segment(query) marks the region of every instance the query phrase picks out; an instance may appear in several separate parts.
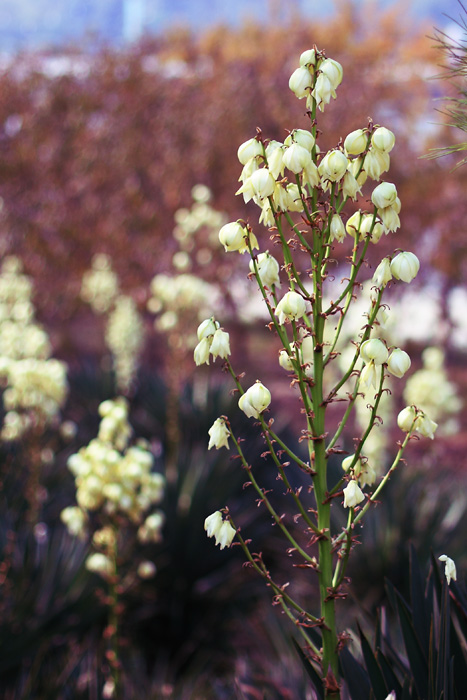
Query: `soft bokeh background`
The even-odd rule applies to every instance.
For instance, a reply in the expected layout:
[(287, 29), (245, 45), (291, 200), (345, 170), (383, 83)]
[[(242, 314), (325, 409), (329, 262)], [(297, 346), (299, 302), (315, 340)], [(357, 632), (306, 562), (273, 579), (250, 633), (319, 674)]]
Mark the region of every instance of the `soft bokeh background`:
[[(287, 87), (300, 53), (315, 43), (344, 66), (344, 82), (322, 118), (322, 147), (330, 147), (372, 118), (397, 134), (389, 172), (402, 201), (402, 228), (370, 251), (371, 266), (396, 247), (417, 252), (422, 271), (409, 288), (394, 292), (390, 304), (396, 323), (392, 338), (412, 355), (411, 376), (423, 366), (422, 351), (431, 346), (444, 350), (436, 372), (419, 380), (427, 402), (439, 413), (439, 438), (412, 445), (402, 473), (391, 481), (388, 496), (363, 531), (363, 546), (354, 552), (352, 603), (343, 606), (343, 622), (352, 624), (363, 608), (372, 611), (384, 600), (383, 576), (405, 588), (409, 540), (414, 543), (424, 566), (432, 549), (457, 557), (460, 572), (466, 560), (462, 535), (465, 530), (467, 295), (466, 167), (455, 169), (456, 156), (425, 160), (430, 149), (463, 140), (445, 121), (438, 98), (456, 94), (456, 87), (436, 77), (445, 58), (435, 46), (434, 25), (456, 35), (460, 28), (439, 12), (439, 3), (336, 3), (325, 13), (316, 11), (321, 3), (176, 3), (102, 2), (57, 4), (4, 1), (0, 8), (2, 48), (0, 72), (0, 248), (2, 258), (17, 256), (32, 284), (36, 318), (50, 337), (50, 355), (67, 364), (68, 398), (59, 417), (20, 440), (5, 440), (2, 447), (0, 528), (2, 636), (0, 670), (9, 698), (100, 697), (104, 674), (102, 640), (106, 608), (92, 590), (101, 585), (83, 566), (89, 545), (70, 537), (60, 521), (60, 510), (74, 502), (74, 483), (66, 459), (97, 435), (99, 402), (123, 392), (128, 397), (135, 434), (148, 440), (159, 470), (167, 479), (163, 541), (144, 553), (159, 569), (155, 579), (130, 586), (124, 598), (122, 633), (128, 697), (262, 697), (254, 689), (267, 689), (273, 697), (296, 697), (303, 678), (261, 586), (242, 566), (238, 551), (219, 553), (201, 530), (205, 516), (227, 502), (282, 576), (288, 576), (283, 548), (242, 485), (242, 477), (224, 453), (206, 455), (207, 430), (218, 415), (233, 408), (228, 385), (218, 367), (194, 370), (190, 346), (198, 322), (213, 311), (231, 333), (235, 366), (252, 381), (259, 377), (274, 388), (276, 420), (284, 436), (297, 437), (287, 379), (277, 364), (277, 348), (267, 330), (243, 256), (224, 254), (216, 236), (222, 223), (244, 217), (256, 225), (257, 212), (234, 195), (240, 171), (236, 150), (259, 126), (267, 137), (283, 140), (287, 129), (307, 127), (303, 106)], [(109, 302), (96, 309), (95, 293), (82, 294), (83, 276), (92, 268), (107, 275)], [(247, 423), (241, 423), (253, 459), (271, 488), (275, 479), (256, 459), (262, 447)], [(393, 387), (393, 411), (404, 406), (401, 386)], [(455, 1), (441, 9), (456, 20), (461, 10)], [(126, 561), (139, 556), (138, 544), (131, 542)], [(310, 596), (307, 579), (297, 577), (297, 586)], [(399, 435), (390, 429), (388, 451)], [(118, 368), (128, 375), (118, 385)]]

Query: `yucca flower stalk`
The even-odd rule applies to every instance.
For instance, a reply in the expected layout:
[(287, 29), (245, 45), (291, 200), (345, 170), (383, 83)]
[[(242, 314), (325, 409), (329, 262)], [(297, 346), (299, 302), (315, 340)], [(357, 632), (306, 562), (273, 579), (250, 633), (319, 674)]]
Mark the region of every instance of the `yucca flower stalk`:
[[(239, 396), (239, 408), (257, 423), (288, 498), (295, 504), (295, 522), (300, 524), (304, 537), (297, 535), (297, 527), (276, 509), (257, 480), (242, 448), (242, 438), (234, 434), (227, 416), (220, 417), (209, 431), (211, 449), (234, 446), (251, 485), (285, 539), (292, 563), (318, 578), (319, 600), (314, 611), (307, 611), (286, 584), (273, 578), (261, 554), (255, 553), (226, 509), (207, 516), (205, 528), (223, 549), (237, 539), (252, 567), (264, 578), (281, 608), (299, 632), (325, 698), (340, 698), (339, 651), (345, 643), (346, 633), (339, 633), (336, 618), (336, 600), (345, 595), (347, 563), (358, 532), (358, 524), (378, 498), (401, 459), (414, 431), (431, 438), (437, 425), (415, 406), (408, 406), (398, 424), (405, 434), (387, 471), (377, 475), (379, 465), (370, 465), (365, 455), (365, 442), (379, 424), (378, 409), (388, 372), (400, 378), (410, 368), (410, 357), (375, 335), (386, 289), (397, 280), (408, 284), (416, 275), (420, 264), (414, 254), (399, 250), (379, 264), (373, 278), (373, 290), (364, 328), (354, 338), (352, 358), (337, 379), (333, 362), (338, 354), (339, 340), (350, 306), (367, 274), (366, 257), (368, 247), (399, 228), (401, 204), (394, 184), (384, 181), (362, 195), (366, 181), (379, 180), (388, 169), (395, 136), (387, 129), (371, 123), (351, 134), (326, 154), (319, 150), (318, 110), (323, 112), (343, 78), (342, 66), (315, 47), (300, 56), (300, 67), (292, 74), (289, 85), (299, 99), (306, 98), (309, 129), (293, 129), (283, 144), (266, 140), (261, 131), (239, 148), (242, 185), (237, 193), (261, 208), (260, 220), (269, 232), (255, 235), (249, 222), (233, 222), (241, 240), (226, 252), (248, 252), (250, 273), (256, 280), (269, 317), (269, 327), (281, 341), (280, 364), (290, 374), (293, 390), (298, 389), (302, 426), (299, 443), (307, 445), (306, 459), (300, 446), (286, 445), (274, 429), (274, 420), (267, 415), (274, 407), (274, 396), (259, 379), (247, 389), (231, 362), (228, 335), (213, 316), (199, 325), (195, 359), (197, 366), (219, 357), (234, 380)], [(344, 460), (342, 478), (336, 483), (329, 483), (328, 465), (331, 457), (344, 453), (340, 439), (350, 420), (360, 389), (374, 389), (367, 427), (355, 438), (355, 452)], [(347, 260), (340, 287), (335, 285), (335, 246), (347, 247)], [(304, 472), (311, 489), (294, 490), (287, 475), (294, 467)], [(275, 275), (266, 276), (262, 263), (268, 250), (281, 252)], [(347, 525), (337, 531), (331, 518), (332, 509), (342, 504), (348, 511)], [(361, 195), (363, 208), (349, 216), (347, 204)], [(337, 425), (329, 407), (342, 411)], [(214, 338), (223, 332), (222, 353)], [(302, 218), (293, 220), (294, 212), (299, 212)], [(280, 282), (287, 290), (277, 292)]]

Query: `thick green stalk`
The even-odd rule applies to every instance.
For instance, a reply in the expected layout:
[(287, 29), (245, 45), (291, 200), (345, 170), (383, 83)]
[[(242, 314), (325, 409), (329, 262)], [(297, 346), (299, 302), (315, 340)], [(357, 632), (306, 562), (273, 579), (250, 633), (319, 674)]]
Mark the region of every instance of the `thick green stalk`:
[[(321, 267), (323, 250), (320, 232), (314, 232), (314, 259), (313, 275), (316, 294), (313, 305), (315, 332), (314, 367), (314, 385), (311, 389), (314, 414), (314, 432), (310, 447), (314, 452), (314, 468), (317, 474), (313, 477), (320, 536), (318, 544), (319, 552), (319, 575), (320, 609), (324, 624), (322, 631), (322, 642), (323, 646), (322, 665), (323, 679), (331, 670), (337, 680), (339, 675), (338, 666), (336, 621), (335, 616), (335, 600), (327, 593), (332, 586), (333, 571), (332, 550), (332, 541), (330, 527), (331, 504), (327, 498), (327, 457), (325, 441), (325, 419), (326, 407), (323, 394), (323, 382), (324, 366), (323, 349), (325, 318), (322, 312), (322, 286)], [(326, 697), (339, 698), (339, 693), (328, 691)]]

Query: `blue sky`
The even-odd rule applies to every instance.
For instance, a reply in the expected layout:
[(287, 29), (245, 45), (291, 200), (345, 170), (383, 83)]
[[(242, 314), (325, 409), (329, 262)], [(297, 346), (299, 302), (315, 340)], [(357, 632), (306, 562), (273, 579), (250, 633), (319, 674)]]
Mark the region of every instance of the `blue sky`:
[[(0, 0), (0, 51), (9, 51), (63, 44), (70, 40), (78, 40), (87, 32), (91, 32), (109, 42), (117, 44), (137, 37), (141, 31), (161, 32), (175, 22), (186, 24), (196, 30), (220, 22), (238, 25), (244, 18), (254, 18), (260, 21), (267, 21), (275, 10), (275, 16), (286, 19), (292, 8), (309, 17), (322, 17), (333, 13), (339, 4), (330, 0), (71, 0)], [(370, 14), (375, 7), (399, 6), (402, 13), (409, 9), (415, 20), (427, 20), (442, 29), (449, 23), (443, 12), (457, 19), (462, 9), (456, 0), (380, 0), (353, 0), (353, 4), (359, 7), (364, 6)]]

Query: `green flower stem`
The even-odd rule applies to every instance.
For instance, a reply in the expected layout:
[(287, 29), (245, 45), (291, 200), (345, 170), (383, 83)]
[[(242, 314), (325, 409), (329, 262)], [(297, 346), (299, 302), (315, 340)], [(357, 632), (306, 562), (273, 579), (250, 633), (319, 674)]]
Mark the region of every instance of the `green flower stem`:
[(260, 277), (256, 258), (253, 253), (250, 242), (248, 239), (248, 246), (251, 258), (253, 262), (254, 269), (254, 273), (262, 295), (267, 307), (271, 320), (274, 325), (275, 330), (284, 347), (290, 353), (290, 346), (287, 334), (281, 325), (279, 324), (269, 301), (267, 293)]
[(369, 338), (373, 325), (380, 307), (381, 298), (384, 292), (384, 288), (379, 290), (378, 296), (372, 311), (369, 315), (368, 321), (366, 328), (359, 345), (356, 350), (354, 357), (348, 369), (339, 382), (334, 387), (331, 391), (327, 399), (328, 403), (334, 397), (342, 386), (343, 386), (354, 370), (356, 364), (360, 355), (360, 348), (362, 343)]
[(285, 473), (285, 471), (277, 456), (272, 443), (266, 431), (264, 435), (271, 455), (281, 476), (282, 480), (286, 487), (288, 492), (291, 494), (303, 518), (312, 531), (316, 534), (320, 532), (317, 527), (311, 520), (303, 506), (299, 497), (291, 486)]
[(336, 443), (342, 433), (344, 429), (348, 419), (352, 411), (354, 405), (357, 398), (359, 385), (360, 381), (360, 375), (356, 379), (353, 391), (346, 410), (342, 419), (334, 435), (328, 445), (327, 448), (328, 456)]
[(302, 245), (308, 252), (312, 253), (312, 248), (309, 244), (304, 238), (297, 225), (293, 221), (289, 213), (290, 212), (285, 211), (284, 215), (291, 228), (294, 232)]
[(307, 418), (307, 430), (312, 432), (314, 431), (313, 404), (313, 400), (309, 395), (309, 384), (306, 377), (303, 372), (301, 364), (299, 360), (298, 339), (298, 334), (296, 324), (293, 320), (292, 323), (292, 327), (294, 340), (297, 354), (296, 365), (299, 387)]
[(327, 316), (337, 310), (340, 304), (347, 294), (352, 293), (356, 278), (361, 267), (364, 261), (367, 250), (369, 245), (370, 239), (370, 234), (366, 239), (363, 247), (362, 252), (356, 264), (352, 264), (352, 270), (350, 276), (349, 281), (345, 288), (336, 301), (331, 303), (331, 304), (325, 312)]
[[(378, 407), (382, 397), (383, 387), (385, 375), (384, 372), (384, 364), (381, 368), (381, 376), (379, 386), (376, 395), (375, 403), (372, 409), (367, 429), (362, 437), (356, 450), (353, 462), (349, 467), (349, 470), (353, 468), (371, 431), (374, 426), (377, 414)], [(360, 380), (359, 376), (356, 381), (353, 394), (343, 418), (336, 432), (327, 448), (329, 454), (343, 430), (356, 400), (358, 393), (358, 388)]]
[[(321, 621), (306, 611), (287, 594), (284, 589), (273, 581), (263, 562), (260, 559), (261, 567), (257, 562), (251, 553), (246, 542), (237, 530), (236, 536), (248, 560), (256, 571), (264, 578), (274, 591), (284, 610), (293, 623), (298, 626), (300, 632), (311, 649), (316, 656), (320, 657), (320, 651), (314, 644), (295, 616), (290, 612), (290, 607), (297, 611), (303, 618), (313, 624), (320, 625)], [(230, 524), (236, 529), (233, 520), (229, 517)]]
[[(283, 233), (282, 226), (279, 214), (275, 209), (272, 197), (268, 197), (274, 215), (278, 232), (282, 246), (285, 266), (288, 277), (290, 288), (293, 292), (295, 283), (297, 285), (306, 299), (309, 300), (310, 295), (308, 291), (300, 280), (300, 276), (295, 266), (290, 250), (290, 248)], [(305, 322), (310, 326), (310, 320), (305, 316)]]
[(377, 412), (383, 393), (383, 386), (385, 377), (384, 368), (384, 364), (381, 368), (381, 376), (379, 385), (375, 399), (374, 405), (372, 409), (367, 429), (361, 439), (355, 452), (354, 459), (348, 469), (352, 469), (355, 465), (360, 455), (364, 445), (370, 434), (375, 424), (377, 416)]
[(299, 191), (303, 206), (306, 218), (307, 218), (310, 223), (312, 223), (313, 219), (310, 213), (306, 202), (307, 198), (307, 194), (304, 194), (299, 175), (297, 173), (295, 176), (297, 186)]
[(349, 509), (347, 528), (346, 529), (349, 534), (348, 534), (339, 554), (332, 582), (332, 586), (335, 591), (337, 591), (345, 576), (345, 574), (351, 549), (351, 542), (352, 542), (350, 534), (355, 515), (354, 507)]
[(291, 290), (294, 290), (294, 284), (298, 278), (298, 274), (294, 265), (292, 254), (283, 234), (279, 215), (275, 208), (272, 196), (268, 196), (268, 200), (276, 223), (276, 227), (281, 241), (286, 272), (288, 277)]
[[(299, 467), (308, 473), (312, 472), (310, 465), (305, 462), (288, 447), (271, 428), (264, 420), (263, 414), (260, 414), (259, 418), (263, 428), (271, 437), (286, 453), (292, 460), (296, 462)], [(225, 362), (238, 390), (241, 395), (245, 393), (237, 377), (228, 358)]]
[[(341, 311), (340, 318), (336, 329), (331, 347), (324, 359), (324, 366), (326, 366), (330, 360), (337, 344), (343, 325), (346, 316), (353, 298), (353, 284), (352, 287), (348, 290), (347, 297), (344, 307)], [(354, 247), (352, 255), (352, 271), (356, 271), (358, 246), (358, 234), (356, 234)], [(358, 274), (358, 269), (355, 276)]]
[[(401, 459), (414, 430), (415, 419), (411, 429), (407, 434), (399, 449), (391, 466), (386, 474), (381, 481), (377, 488), (369, 498), (364, 506), (360, 510), (353, 521), (353, 525), (356, 525), (364, 516), (370, 507), (377, 499), (379, 495), (387, 483), (392, 473), (397, 467)], [(349, 535), (349, 530), (348, 526), (340, 535), (335, 538), (334, 545), (338, 544)]]
[(264, 504), (276, 523), (290, 543), (293, 548), (309, 563), (314, 564), (314, 559), (304, 550), (299, 545), (282, 522), (282, 518), (278, 515), (263, 490), (258, 484), (246, 459), (239, 443), (232, 432), (231, 434), (232, 440), (233, 440), (244, 467), (248, 473), (251, 482), (258, 494), (261, 500)]
[(337, 679), (339, 675), (337, 645), (337, 637), (334, 598), (329, 596), (329, 590), (332, 585), (333, 566), (332, 557), (332, 546), (330, 526), (330, 503), (327, 497), (327, 457), (325, 443), (325, 420), (326, 406), (323, 395), (323, 373), (324, 369), (323, 358), (325, 315), (322, 311), (322, 298), (321, 293), (322, 279), (321, 275), (322, 251), (319, 233), (314, 233), (313, 242), (314, 251), (313, 272), (313, 281), (316, 292), (313, 304), (313, 314), (315, 321), (314, 374), (314, 384), (311, 388), (314, 416), (314, 425), (313, 438), (308, 440), (310, 453), (314, 451), (314, 467), (316, 474), (313, 478), (320, 536), (318, 543), (319, 559), (320, 614), (324, 621), (322, 632), (323, 655), (322, 660), (322, 676), (326, 677), (330, 668)]

